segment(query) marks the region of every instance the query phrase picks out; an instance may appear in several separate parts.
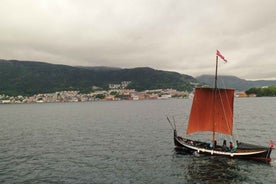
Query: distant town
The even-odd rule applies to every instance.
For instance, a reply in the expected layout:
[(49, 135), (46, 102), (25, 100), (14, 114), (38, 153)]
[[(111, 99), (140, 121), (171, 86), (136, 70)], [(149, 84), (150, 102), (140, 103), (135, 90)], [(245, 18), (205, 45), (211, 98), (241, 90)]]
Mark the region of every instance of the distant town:
[[(154, 100), (158, 99), (181, 98), (186, 98), (193, 97), (193, 92), (189, 93), (188, 91), (180, 91), (173, 89), (163, 89), (147, 90), (140, 92), (133, 89), (125, 89), (131, 81), (124, 81), (119, 84), (109, 84), (109, 90), (100, 90), (95, 86), (92, 87), (94, 91), (88, 94), (82, 94), (78, 91), (63, 91), (51, 93), (42, 94), (38, 94), (31, 96), (27, 97), (19, 95), (20, 96), (13, 97), (5, 95), (0, 95), (0, 103), (4, 104), (25, 103), (43, 103), (66, 102), (76, 102), (99, 101), (108, 101), (131, 100)], [(246, 92), (236, 92), (236, 97), (247, 97)], [(249, 97), (256, 97), (254, 94)]]
[(131, 81), (124, 81), (119, 84), (109, 84), (109, 90), (100, 90), (95, 86), (92, 87), (94, 91), (88, 94), (82, 94), (78, 91), (63, 91), (51, 93), (41, 94), (37, 94), (29, 97), (21, 96), (21, 95), (14, 97), (9, 96), (5, 95), (0, 95), (0, 103), (4, 104), (19, 103), (40, 103), (63, 102), (76, 102), (99, 101), (108, 101), (131, 100), (147, 100), (175, 98), (184, 98), (189, 97), (190, 93), (186, 91), (178, 91), (174, 89), (165, 89), (147, 90), (140, 92), (135, 91), (137, 90), (131, 89), (125, 89), (130, 82)]
[(80, 94), (79, 91), (63, 91), (52, 93), (43, 94), (39, 94), (28, 97), (21, 96), (11, 97), (4, 95), (0, 95), (0, 103), (6, 104), (17, 103), (41, 103), (62, 102), (76, 102), (99, 101), (108, 101), (131, 100), (149, 100), (175, 98), (185, 98), (189, 96), (188, 92), (179, 91), (172, 89), (165, 89), (149, 90), (138, 92), (134, 90), (128, 89), (116, 89), (118, 90), (112, 89), (114, 90), (102, 91), (98, 91), (88, 94)]

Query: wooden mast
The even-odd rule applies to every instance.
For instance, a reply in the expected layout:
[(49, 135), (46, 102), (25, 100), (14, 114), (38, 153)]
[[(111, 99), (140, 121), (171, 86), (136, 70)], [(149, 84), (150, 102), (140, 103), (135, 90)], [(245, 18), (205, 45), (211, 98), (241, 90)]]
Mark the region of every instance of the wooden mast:
[[(215, 78), (215, 88), (214, 86), (215, 90), (214, 99), (214, 104), (217, 104), (216, 103), (217, 98), (216, 100), (217, 93), (216, 95), (217, 91), (217, 78), (218, 64), (218, 55), (216, 55), (216, 63)], [(213, 124), (213, 136), (212, 140), (214, 144), (215, 138), (215, 128), (216, 124), (215, 119), (214, 117)], [(215, 105), (214, 110), (213, 114), (214, 113), (216, 113), (216, 105)]]

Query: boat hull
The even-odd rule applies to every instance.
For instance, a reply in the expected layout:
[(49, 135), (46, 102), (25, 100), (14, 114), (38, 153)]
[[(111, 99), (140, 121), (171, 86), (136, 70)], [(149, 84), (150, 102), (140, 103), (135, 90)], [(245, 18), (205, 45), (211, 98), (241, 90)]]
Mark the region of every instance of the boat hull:
[(176, 130), (174, 133), (174, 141), (176, 148), (175, 146), (176, 151), (181, 152), (189, 153), (193, 154), (194, 153), (207, 155), (214, 156), (221, 156), (231, 158), (247, 159), (259, 161), (270, 162), (271, 160), (270, 155), (272, 151), (273, 148), (265, 147), (254, 145), (244, 143), (240, 143), (238, 147), (235, 151), (224, 151), (221, 146), (217, 146), (216, 148), (210, 148), (208, 143), (197, 141), (195, 141), (178, 136), (177, 135)]

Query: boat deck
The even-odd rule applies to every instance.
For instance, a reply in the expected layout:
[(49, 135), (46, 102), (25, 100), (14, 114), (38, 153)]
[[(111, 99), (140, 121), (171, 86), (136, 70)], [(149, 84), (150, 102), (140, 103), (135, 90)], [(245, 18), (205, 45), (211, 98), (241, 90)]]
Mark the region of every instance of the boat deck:
[(214, 149), (212, 146), (211, 148), (210, 143), (200, 141), (196, 141), (191, 139), (188, 139), (178, 136), (177, 135), (177, 139), (185, 144), (199, 148), (200, 148), (208, 150), (220, 151), (227, 152), (235, 152), (240, 153), (256, 151), (267, 149), (269, 148), (267, 147), (266, 147), (250, 144), (239, 142), (237, 147), (233, 147), (231, 150), (229, 147), (227, 147), (220, 145), (216, 145)]

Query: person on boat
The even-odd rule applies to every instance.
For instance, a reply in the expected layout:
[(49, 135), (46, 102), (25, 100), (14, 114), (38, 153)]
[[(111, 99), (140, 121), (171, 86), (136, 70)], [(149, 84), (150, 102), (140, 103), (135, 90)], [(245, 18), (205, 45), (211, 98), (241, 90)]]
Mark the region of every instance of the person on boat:
[(213, 149), (216, 149), (217, 143), (216, 139), (215, 141), (214, 139)]
[(238, 145), (240, 144), (238, 141), (238, 140), (236, 140), (236, 146), (238, 149)]
[(229, 146), (230, 152), (233, 148), (233, 143), (231, 141)]
[(211, 140), (209, 143), (209, 148), (212, 149), (213, 147), (213, 142)]
[(222, 151), (227, 151), (226, 139), (225, 141), (224, 139), (222, 147)]
[(235, 152), (238, 147), (238, 141), (236, 141), (236, 142), (231, 150), (231, 152)]

